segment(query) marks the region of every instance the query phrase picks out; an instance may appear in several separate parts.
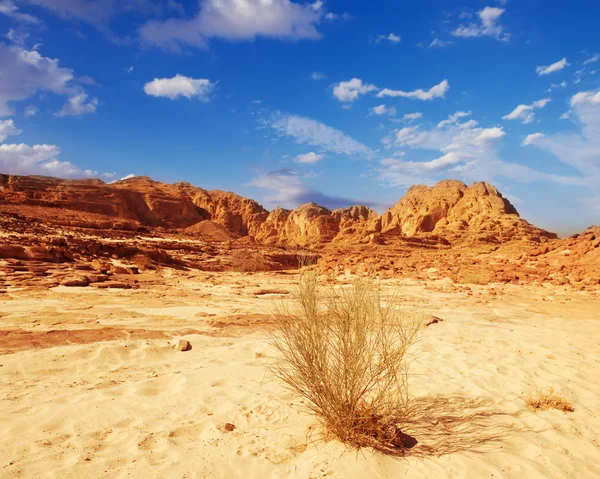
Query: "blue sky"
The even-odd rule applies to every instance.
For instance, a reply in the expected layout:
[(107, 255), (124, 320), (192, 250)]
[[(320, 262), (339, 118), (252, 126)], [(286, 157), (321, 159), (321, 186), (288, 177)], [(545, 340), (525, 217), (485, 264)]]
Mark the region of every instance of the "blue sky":
[(597, 27), (600, 5), (589, 0), (555, 1), (514, 0), (401, 2), (395, 1), (177, 0), (0, 0), (0, 172), (78, 177), (99, 177), (108, 182), (130, 175), (148, 175), (163, 182), (188, 181), (203, 188), (231, 190), (258, 200), (268, 208), (278, 205), (290, 208), (311, 200), (333, 208), (362, 202), (382, 211), (397, 201), (411, 184), (432, 184), (445, 178), (492, 182), (513, 202), (523, 217), (538, 225), (560, 233), (575, 232), (600, 221), (600, 34)]

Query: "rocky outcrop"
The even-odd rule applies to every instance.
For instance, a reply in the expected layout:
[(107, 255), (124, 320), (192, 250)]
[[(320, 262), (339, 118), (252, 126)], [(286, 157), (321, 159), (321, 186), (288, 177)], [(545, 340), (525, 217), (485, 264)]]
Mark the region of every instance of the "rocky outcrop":
[(89, 228), (134, 230), (159, 227), (220, 241), (248, 236), (265, 245), (296, 246), (320, 245), (333, 242), (374, 243), (385, 244), (386, 238), (428, 236), (439, 239), (438, 243), (477, 241), (496, 243), (523, 240), (536, 242), (556, 236), (527, 223), (519, 216), (515, 208), (491, 185), (481, 182), (468, 186), (459, 181), (447, 180), (430, 187), (422, 185), (411, 187), (399, 202), (380, 216), (373, 210), (361, 205), (333, 211), (310, 202), (291, 211), (279, 208), (269, 212), (255, 201), (230, 192), (205, 190), (186, 183), (164, 184), (145, 177), (136, 177), (107, 184), (99, 180), (63, 180), (55, 178), (0, 175), (0, 201), (24, 211), (28, 207), (32, 216), (40, 214), (51, 223)]
[(512, 204), (498, 192), (495, 187), (483, 182), (475, 183), (470, 187), (459, 181), (446, 179), (431, 187), (420, 185), (411, 187), (399, 202), (382, 215), (381, 220), (382, 233), (389, 235), (397, 235), (414, 236), (420, 234), (429, 233), (460, 240), (479, 240), (497, 242), (525, 239), (535, 241), (541, 238), (556, 238), (556, 235), (537, 228), (522, 219)]

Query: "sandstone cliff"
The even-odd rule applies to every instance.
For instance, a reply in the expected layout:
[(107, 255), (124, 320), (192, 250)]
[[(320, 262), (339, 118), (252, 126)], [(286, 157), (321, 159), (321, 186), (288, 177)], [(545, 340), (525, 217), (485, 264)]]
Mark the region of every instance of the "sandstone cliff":
[(220, 239), (250, 236), (263, 244), (287, 246), (304, 246), (343, 242), (360, 243), (385, 243), (386, 239), (426, 236), (440, 239), (444, 244), (468, 241), (503, 242), (524, 240), (538, 242), (543, 238), (555, 238), (553, 234), (537, 228), (520, 218), (515, 208), (491, 184), (478, 183), (468, 186), (459, 181), (447, 180), (430, 187), (421, 185), (411, 187), (399, 202), (380, 216), (373, 210), (360, 205), (333, 211), (310, 202), (291, 211), (279, 208), (269, 212), (255, 201), (229, 192), (204, 190), (186, 183), (164, 184), (145, 177), (137, 177), (108, 184), (98, 180), (63, 180), (55, 178), (0, 175), (0, 199), (5, 208), (12, 206), (14, 212), (23, 212), (32, 207), (31, 214), (42, 214), (47, 221), (73, 226), (124, 229), (160, 227)]

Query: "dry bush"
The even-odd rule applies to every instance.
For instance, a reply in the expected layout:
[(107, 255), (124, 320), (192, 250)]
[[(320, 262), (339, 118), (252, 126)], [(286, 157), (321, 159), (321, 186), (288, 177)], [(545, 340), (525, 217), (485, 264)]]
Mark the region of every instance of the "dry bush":
[(413, 314), (409, 320), (402, 317), (395, 301), (382, 302), (379, 289), (368, 279), (360, 279), (346, 289), (327, 287), (319, 289), (318, 275), (312, 270), (301, 274), (298, 288), (292, 305), (281, 302), (275, 313), (276, 330), (272, 336), (272, 343), (279, 353), (279, 359), (270, 367), (274, 374), (307, 400), (307, 405), (324, 424), (326, 433), (349, 445), (360, 448), (369, 446), (381, 451), (397, 453), (405, 448), (402, 426), (406, 419), (409, 404), (407, 392), (407, 352), (416, 339), (420, 323)]
[(556, 393), (552, 387), (545, 390), (542, 389), (538, 390), (534, 393), (530, 393), (526, 399), (526, 405), (535, 412), (538, 411), (543, 411), (551, 409), (556, 409), (565, 412), (573, 412), (574, 408), (570, 402), (565, 398)]
[(233, 271), (240, 272), (257, 272), (269, 270), (269, 263), (261, 252), (257, 250), (235, 250), (231, 257), (231, 267)]

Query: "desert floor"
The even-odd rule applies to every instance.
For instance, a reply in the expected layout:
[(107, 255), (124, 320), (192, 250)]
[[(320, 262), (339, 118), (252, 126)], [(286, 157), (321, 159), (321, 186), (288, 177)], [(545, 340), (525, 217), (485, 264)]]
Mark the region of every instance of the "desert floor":
[[(346, 449), (335, 441), (324, 442), (315, 418), (304, 410), (300, 398), (270, 376), (266, 369), (272, 355), (265, 324), (274, 299), (288, 298), (295, 281), (294, 274), (189, 273), (166, 273), (140, 278), (140, 289), (124, 290), (58, 287), (50, 290), (8, 290), (0, 299), (0, 477), (147, 477), (248, 478), (287, 477), (392, 478), (497, 477), (522, 478), (600, 478), (600, 340), (600, 294), (570, 291), (561, 286), (487, 286), (455, 287), (448, 281), (384, 280), (384, 290), (400, 294), (407, 315), (414, 309), (444, 319), (423, 329), (412, 366), (411, 393), (417, 411), (409, 433), (419, 442), (404, 459)], [(575, 412), (531, 412), (524, 403), (528, 392), (551, 386), (572, 402)], [(189, 339), (193, 349), (184, 353), (171, 348), (172, 337)], [(228, 432), (226, 423), (236, 426)]]

